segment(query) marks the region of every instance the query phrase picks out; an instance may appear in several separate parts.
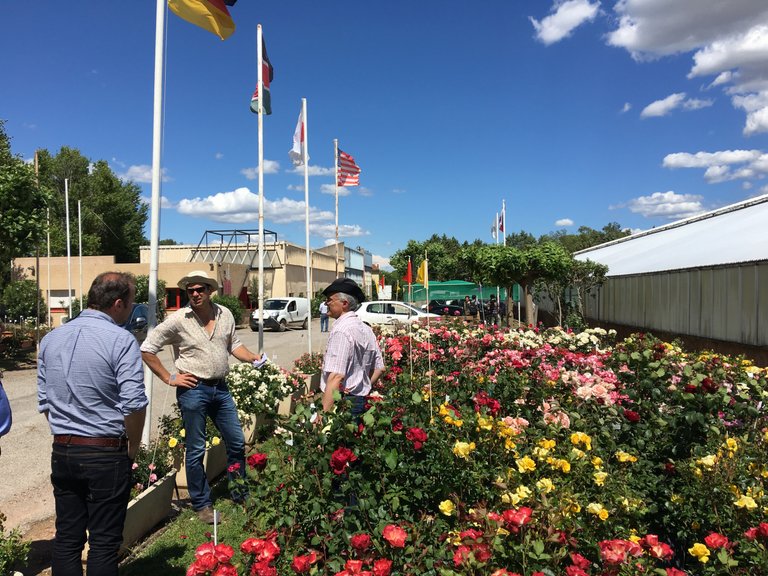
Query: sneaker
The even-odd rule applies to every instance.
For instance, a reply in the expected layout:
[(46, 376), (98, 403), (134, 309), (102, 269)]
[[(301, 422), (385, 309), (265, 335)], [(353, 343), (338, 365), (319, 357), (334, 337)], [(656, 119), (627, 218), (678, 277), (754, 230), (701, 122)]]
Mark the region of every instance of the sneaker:
[[(214, 509), (210, 506), (208, 506), (195, 512), (199, 519), (203, 522), (207, 524), (214, 524)], [(217, 514), (219, 524), (221, 521), (221, 515)]]

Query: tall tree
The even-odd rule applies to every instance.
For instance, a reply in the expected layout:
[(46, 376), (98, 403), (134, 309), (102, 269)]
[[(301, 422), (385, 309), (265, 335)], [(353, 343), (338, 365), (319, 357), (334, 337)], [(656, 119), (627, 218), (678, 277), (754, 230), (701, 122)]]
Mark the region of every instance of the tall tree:
[(70, 220), (72, 253), (77, 253), (77, 202), (81, 200), (84, 255), (114, 255), (117, 262), (137, 262), (139, 258), (139, 246), (146, 242), (142, 231), (148, 216), (148, 206), (141, 200), (140, 189), (135, 183), (121, 181), (103, 160), (93, 163), (76, 149), (63, 147), (54, 157), (45, 151), (41, 154), (40, 171), (41, 181), (47, 183), (54, 191), (51, 207), (51, 239), (52, 255), (62, 255), (66, 253), (65, 179), (69, 179)]
[(49, 197), (46, 188), (37, 185), (33, 167), (25, 163), (22, 158), (12, 153), (9, 138), (6, 133), (4, 121), (0, 120), (0, 286), (6, 285), (10, 280), (10, 262), (13, 258), (30, 255), (45, 236), (46, 222), (46, 208)]

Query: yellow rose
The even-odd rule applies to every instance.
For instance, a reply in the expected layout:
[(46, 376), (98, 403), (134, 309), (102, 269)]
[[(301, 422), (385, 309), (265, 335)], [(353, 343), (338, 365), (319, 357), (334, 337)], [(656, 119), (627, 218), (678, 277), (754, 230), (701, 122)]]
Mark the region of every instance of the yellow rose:
[(550, 450), (556, 446), (556, 444), (555, 440), (544, 438), (538, 442), (538, 445), (542, 448), (546, 450)]
[(501, 499), (504, 504), (517, 505), (521, 499), (518, 494), (511, 492), (505, 492), (501, 497)]
[(529, 498), (532, 494), (531, 490), (524, 485), (520, 485), (516, 490), (516, 495), (520, 498), (518, 499), (523, 500)]
[(592, 458), (591, 462), (593, 466), (597, 469), (598, 469), (602, 468), (603, 462), (603, 460), (599, 457), (596, 456)]
[(548, 478), (544, 478), (536, 482), (537, 489), (542, 493), (547, 494), (554, 490), (554, 485), (552, 481)]
[(749, 496), (743, 496), (733, 503), (740, 508), (744, 508), (750, 510), (757, 508), (757, 504), (753, 498)]
[(185, 429), (182, 428), (179, 433), (179, 434), (183, 439), (185, 436)]
[(473, 442), (469, 443), (458, 441), (457, 440), (453, 448), (453, 453), (457, 456), (466, 459), (469, 455), (475, 448), (475, 443)]
[(710, 552), (706, 545), (701, 543), (695, 543), (692, 547), (687, 550), (693, 556), (698, 558), (701, 563), (705, 563), (709, 561)]
[(455, 506), (451, 500), (443, 500), (439, 505), (439, 509), (441, 513), (447, 516), (451, 516), (455, 510)]
[(607, 510), (603, 509), (598, 513), (598, 517), (601, 521), (605, 521), (609, 517), (609, 513)]
[(221, 441), (219, 437), (215, 436), (214, 436), (211, 441), (211, 443), (214, 447), (215, 446), (219, 445)]
[(588, 512), (595, 515), (599, 515), (604, 509), (603, 505), (598, 503), (590, 503), (587, 507), (587, 512)]
[(708, 455), (704, 457), (697, 460), (696, 463), (711, 469), (713, 468), (716, 462), (716, 455)]
[(608, 473), (598, 471), (600, 472), (595, 472), (593, 475), (594, 481), (597, 486), (603, 486), (607, 477), (608, 477)]
[(536, 467), (535, 463), (530, 457), (526, 456), (522, 458), (515, 461), (517, 465), (519, 473), (532, 472)]
[(175, 437), (171, 437), (168, 441), (168, 445), (170, 448), (174, 448), (178, 445), (178, 441)]
[(630, 462), (636, 462), (638, 458), (630, 454), (621, 450), (616, 452), (616, 456), (619, 461), (623, 463)]

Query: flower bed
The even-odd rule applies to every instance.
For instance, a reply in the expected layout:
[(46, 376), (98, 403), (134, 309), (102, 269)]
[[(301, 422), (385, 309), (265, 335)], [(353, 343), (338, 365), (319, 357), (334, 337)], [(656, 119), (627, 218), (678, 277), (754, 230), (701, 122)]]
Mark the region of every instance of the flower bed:
[(381, 335), (388, 371), (361, 422), (352, 422), (342, 409), (322, 433), (310, 423), (312, 407), (301, 405), (249, 467), (249, 521), (239, 555), (223, 555), (209, 566), (244, 574), (441, 574), (543, 575), (628, 574), (768, 574), (768, 496), (764, 495), (768, 476), (768, 421), (765, 416), (766, 372), (745, 360), (710, 354), (687, 354), (676, 346), (639, 334), (613, 345), (611, 335), (597, 329), (573, 335), (560, 330), (492, 332), (458, 323)]

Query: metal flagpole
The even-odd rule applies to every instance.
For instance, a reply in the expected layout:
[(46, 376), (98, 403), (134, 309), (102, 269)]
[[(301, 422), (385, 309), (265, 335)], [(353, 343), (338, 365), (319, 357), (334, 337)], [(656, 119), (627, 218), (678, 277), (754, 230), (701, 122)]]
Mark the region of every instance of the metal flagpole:
[(46, 212), (47, 216), (47, 300), (47, 323), (49, 328), (52, 328), (51, 297), (51, 267), (50, 260), (51, 256), (50, 243), (50, 208), (47, 208)]
[(335, 231), (336, 253), (335, 273), (337, 278), (339, 277), (338, 264), (339, 259), (338, 230), (338, 153), (338, 140), (334, 138), (334, 156), (335, 168), (334, 175), (335, 205)]
[[(496, 216), (496, 231), (495, 238), (497, 247), (499, 243), (499, 232), (500, 234), (499, 225), (499, 214), (497, 211)], [(496, 289), (497, 303), (497, 307), (499, 304), (499, 299), (500, 295), (499, 291), (499, 287), (497, 285)]]
[(263, 104), (264, 99), (262, 39), (262, 26), (257, 24), (257, 73), (258, 95), (258, 185), (259, 192), (258, 209), (258, 228), (259, 246), (258, 253), (259, 263), (258, 272), (259, 276), (258, 287), (259, 319), (258, 353), (263, 354), (264, 326), (264, 238), (264, 210), (263, 187), (263, 115), (264, 111)]
[(83, 263), (82, 256), (83, 258), (82, 247), (82, 232), (81, 209), (81, 202), (82, 201), (78, 200), (78, 232), (79, 254), (79, 298), (80, 310), (83, 311)]
[[(156, 5), (155, 53), (154, 68), (153, 119), (152, 176), (150, 232), (150, 261), (148, 283), (148, 332), (152, 331), (157, 324), (157, 291), (159, 260), (160, 210), (161, 186), (162, 127), (163, 123), (163, 79), (164, 75), (165, 27), (165, 12), (166, 4), (165, 0), (157, 0)], [(154, 375), (146, 364), (144, 370), (144, 378), (146, 394), (149, 400), (142, 435), (142, 443), (148, 445), (150, 440), (152, 395)]]
[(303, 140), (302, 159), (304, 163), (305, 208), (305, 231), (306, 253), (306, 271), (307, 297), (310, 304), (308, 312), (307, 336), (308, 346), (308, 351), (311, 355), (312, 349), (312, 316), (311, 303), (313, 295), (311, 280), (310, 242), (309, 221), (309, 203), (308, 180), (308, 135), (307, 112), (307, 102), (306, 98), (302, 98), (302, 124)]
[(65, 212), (66, 222), (67, 264), (68, 314), (68, 319), (72, 319), (72, 307), (71, 284), (71, 257), (70, 234), (69, 209), (69, 194), (68, 190), (69, 186), (69, 179), (65, 177)]

